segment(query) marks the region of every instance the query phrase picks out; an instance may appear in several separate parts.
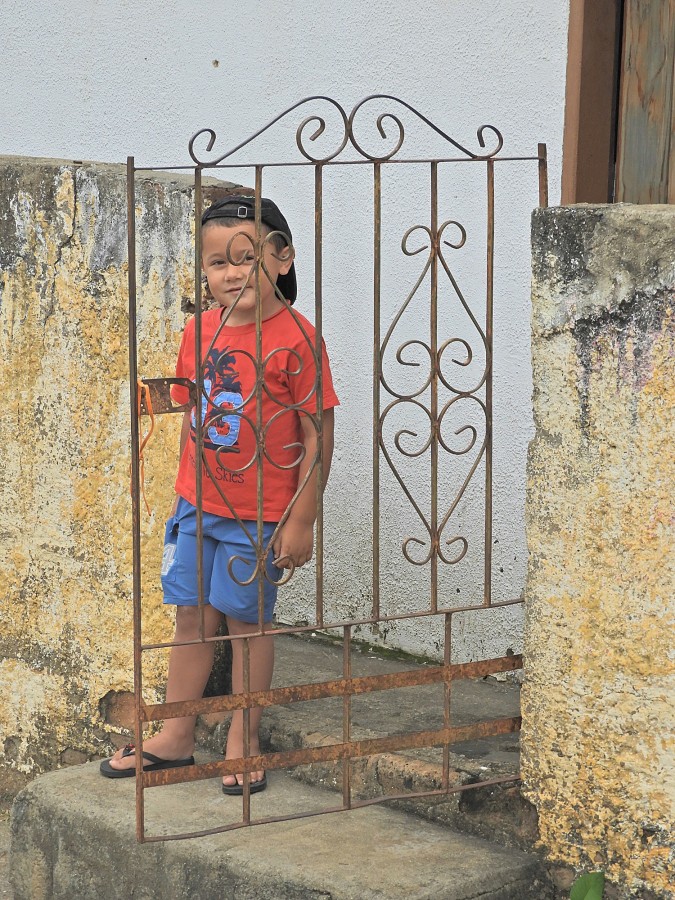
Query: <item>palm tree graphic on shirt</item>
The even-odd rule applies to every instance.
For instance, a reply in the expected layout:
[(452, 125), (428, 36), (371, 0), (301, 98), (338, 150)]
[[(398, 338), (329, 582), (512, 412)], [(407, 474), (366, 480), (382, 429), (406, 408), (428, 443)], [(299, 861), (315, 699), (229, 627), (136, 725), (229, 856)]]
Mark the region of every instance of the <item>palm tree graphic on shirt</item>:
[[(235, 355), (229, 351), (229, 346), (222, 349), (212, 348), (205, 359), (203, 370), (202, 420), (204, 431), (204, 447), (215, 451), (239, 453), (238, 441), (241, 421), (240, 416), (242, 409), (243, 399)], [(193, 410), (191, 436), (195, 439), (195, 415)]]

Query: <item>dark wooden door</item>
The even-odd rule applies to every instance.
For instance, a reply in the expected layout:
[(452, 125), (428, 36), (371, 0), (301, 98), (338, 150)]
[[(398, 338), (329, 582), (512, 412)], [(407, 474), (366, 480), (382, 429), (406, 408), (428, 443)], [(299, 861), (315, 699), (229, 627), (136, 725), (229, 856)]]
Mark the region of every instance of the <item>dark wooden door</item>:
[(675, 63), (675, 0), (625, 0), (620, 81), (615, 200), (636, 203), (675, 203), (675, 142), (672, 137), (674, 120), (673, 86)]

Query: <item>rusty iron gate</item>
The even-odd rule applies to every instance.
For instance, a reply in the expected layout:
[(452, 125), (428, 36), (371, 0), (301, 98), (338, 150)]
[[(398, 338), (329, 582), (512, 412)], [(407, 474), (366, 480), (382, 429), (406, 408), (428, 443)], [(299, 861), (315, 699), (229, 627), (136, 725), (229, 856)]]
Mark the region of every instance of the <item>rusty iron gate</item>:
[[(244, 757), (152, 772), (141, 772), (142, 752), (136, 752), (136, 829), (139, 842), (195, 837), (252, 825), (357, 808), (371, 803), (434, 796), (517, 780), (517, 775), (464, 785), (450, 783), (449, 756), (452, 742), (519, 731), (520, 717), (499, 718), (461, 726), (452, 723), (450, 701), (453, 681), (521, 669), (523, 657), (516, 655), (467, 663), (452, 663), (451, 642), (453, 617), (472, 610), (518, 605), (523, 599), (492, 601), (492, 457), (494, 237), (495, 231), (494, 175), (497, 164), (532, 161), (538, 164), (539, 205), (547, 205), (546, 146), (540, 143), (535, 156), (499, 156), (504, 140), (496, 128), (485, 125), (477, 130), (478, 153), (464, 147), (404, 101), (387, 95), (373, 95), (359, 102), (349, 114), (332, 98), (317, 96), (301, 100), (232, 150), (209, 160), (217, 135), (210, 128), (199, 131), (189, 142), (190, 165), (140, 168), (130, 156), (127, 165), (132, 481), (135, 726), (137, 750), (142, 751), (143, 727), (152, 722), (185, 715), (244, 710)], [(182, 412), (206, 396), (203, 369), (198, 366), (188, 405), (178, 407), (169, 396), (173, 378), (139, 378), (137, 338), (136, 173), (172, 169), (194, 172), (195, 244), (194, 271), (195, 359), (201, 346), (202, 289), (199, 221), (204, 202), (203, 173), (208, 170), (247, 169), (253, 174), (256, 200), (254, 277), (257, 303), (256, 320), (257, 344), (255, 404), (259, 408), (264, 384), (259, 277), (266, 277), (261, 261), (262, 233), (259, 200), (264, 194), (263, 175), (269, 167), (312, 167), (314, 179), (314, 312), (316, 335), (311, 349), (316, 366), (317, 411), (311, 418), (317, 434), (317, 452), (310, 469), (317, 467), (316, 600), (314, 621), (294, 627), (264, 627), (263, 599), (266, 553), (271, 543), (263, 541), (262, 482), (265, 429), (260, 419), (250, 423), (257, 438), (258, 533), (251, 539), (257, 563), (253, 576), (258, 582), (259, 621), (248, 636), (204, 637), (202, 562), (198, 554), (200, 641), (243, 640), (243, 693), (175, 703), (146, 703), (143, 696), (142, 660), (145, 653), (175, 646), (172, 642), (147, 644), (142, 641), (141, 535), (143, 415)], [(322, 456), (322, 316), (323, 184), (328, 167), (366, 166), (372, 174), (372, 295), (373, 299), (372, 460), (372, 609), (359, 618), (335, 622), (325, 616), (323, 597), (324, 570)], [(427, 221), (401, 230), (401, 249), (408, 257), (429, 250), (421, 275), (388, 326), (382, 322), (382, 170), (402, 163), (428, 171)], [(430, 567), (430, 595), (424, 609), (393, 611), (382, 609), (380, 574), (380, 475), (384, 460), (424, 526), (425, 541), (410, 535), (401, 542), (401, 554), (408, 564)], [(457, 249), (465, 244), (467, 233), (462, 224), (445, 218), (439, 206), (438, 174), (445, 166), (482, 166), (485, 182), (485, 302), (480, 312), (471, 309), (444, 255), (443, 245)], [(262, 634), (289, 635), (318, 631), (337, 633), (343, 641), (343, 677), (316, 683), (292, 685), (250, 692), (248, 640)], [(144, 793), (147, 788), (244, 772), (241, 819), (183, 834), (146, 834)], [(443, 663), (378, 675), (352, 677), (352, 633), (357, 626), (380, 626), (390, 620), (438, 617), (444, 624)], [(342, 760), (342, 803), (323, 810), (283, 816), (252, 817), (249, 772), (293, 766)], [(343, 698), (343, 732), (332, 745), (250, 755), (250, 709), (324, 698)], [(360, 694), (432, 684), (444, 685), (443, 727), (362, 740), (351, 739), (351, 700)], [(457, 566), (467, 553), (467, 537), (443, 538), (443, 531), (482, 461), (484, 576), (475, 602), (456, 606), (438, 603), (438, 565)], [(353, 796), (350, 762), (361, 757), (425, 747), (443, 748), (442, 782), (439, 789), (362, 799)], [(383, 372), (383, 358), (397, 321), (428, 273), (430, 286), (428, 341), (416, 336), (414, 342), (428, 353), (431, 368), (422, 389), (410, 395), (391, 388)], [(471, 390), (456, 389), (442, 371), (442, 353), (452, 343), (460, 344), (466, 357), (451, 361), (464, 366), (475, 353), (466, 339), (455, 336), (438, 345), (439, 278), (445, 277), (472, 322), (486, 365)], [(425, 516), (393, 461), (382, 432), (390, 410), (408, 403), (420, 408), (429, 419), (430, 433), (422, 451), (406, 451), (399, 439), (412, 431), (401, 428), (394, 439), (398, 453), (427, 460), (431, 511)], [(317, 103), (328, 104), (339, 122), (338, 147), (318, 158), (308, 146), (326, 131), (326, 118), (314, 112), (300, 121), (294, 133), (299, 154), (287, 161), (247, 162), (234, 157), (280, 121), (287, 122), (295, 111)], [(469, 398), (478, 404), (486, 421), (482, 445), (473, 424), (458, 430), (469, 433), (467, 446), (459, 451), (448, 446), (441, 433), (442, 418), (452, 403)], [(458, 457), (474, 449), (476, 461), (444, 514), (438, 479), (440, 453)], [(442, 140), (451, 155), (405, 154), (404, 114)], [(365, 115), (376, 103), (388, 106), (372, 121), (387, 152), (369, 153), (357, 138), (356, 115)], [(196, 454), (205, 464), (195, 467), (198, 497), (197, 542), (202, 542), (201, 478), (211, 476), (204, 454), (203, 416), (196, 415)], [(408, 240), (412, 232), (424, 232), (428, 245), (410, 250)], [(214, 411), (213, 418), (244, 414), (228, 405)], [(410, 548), (429, 543), (423, 559), (415, 558)], [(445, 233), (451, 226), (459, 236), (451, 241)], [(408, 344), (409, 340), (397, 350), (397, 361)]]

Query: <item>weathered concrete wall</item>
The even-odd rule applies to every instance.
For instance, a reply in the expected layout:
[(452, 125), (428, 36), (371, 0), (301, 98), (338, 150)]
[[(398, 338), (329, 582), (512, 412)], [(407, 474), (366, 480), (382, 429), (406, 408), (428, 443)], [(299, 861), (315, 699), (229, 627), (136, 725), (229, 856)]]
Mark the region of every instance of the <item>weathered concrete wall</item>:
[[(129, 472), (129, 419), (126, 212), (125, 177), (122, 167), (0, 157), (0, 251), (2, 270), (0, 289), (1, 392), (0, 441), (3, 451), (0, 491), (2, 554), (0, 562), (0, 766), (35, 772), (104, 752), (120, 717), (129, 717), (120, 706), (132, 689), (132, 634)], [(140, 372), (147, 375), (170, 373), (184, 319), (179, 300), (192, 292), (192, 197), (186, 180), (155, 180), (138, 184)], [(177, 442), (175, 416), (160, 418), (146, 468), (147, 495), (155, 514), (141, 518), (148, 558), (159, 559), (165, 514), (171, 501)], [(144, 621), (147, 638), (171, 638), (171, 616), (162, 607), (153, 572), (144, 581)], [(165, 658), (159, 653), (145, 658), (148, 697), (162, 684)]]
[(527, 518), (529, 565), (527, 586), (526, 675), (523, 699), (523, 772), (528, 796), (538, 809), (542, 843), (552, 858), (582, 868), (601, 868), (633, 896), (675, 897), (675, 562), (674, 547), (675, 421), (675, 208), (619, 205), (536, 210), (533, 220), (533, 349), (536, 437), (529, 452)]

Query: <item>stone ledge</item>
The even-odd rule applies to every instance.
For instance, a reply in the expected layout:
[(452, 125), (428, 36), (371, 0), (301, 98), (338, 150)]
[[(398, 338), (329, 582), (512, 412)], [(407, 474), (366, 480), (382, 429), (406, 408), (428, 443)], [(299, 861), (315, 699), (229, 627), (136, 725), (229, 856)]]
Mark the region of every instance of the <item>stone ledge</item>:
[[(399, 812), (375, 807), (236, 830), (192, 840), (138, 844), (135, 840), (133, 779), (112, 782), (100, 776), (96, 762), (61, 770), (38, 778), (18, 796), (12, 811), (11, 878), (16, 900), (57, 900), (75, 897), (79, 900), (105, 900), (198, 897), (202, 900), (273, 900), (322, 897), (328, 900), (476, 900), (547, 900), (553, 896), (537, 858), (517, 851), (494, 847), (483, 840), (459, 834)], [(241, 820), (241, 800), (222, 796), (217, 779), (155, 789), (146, 793), (146, 828), (155, 834), (211, 827)], [(273, 772), (268, 790), (251, 798), (252, 817), (289, 814), (335, 806), (334, 794), (298, 782), (281, 772)]]

